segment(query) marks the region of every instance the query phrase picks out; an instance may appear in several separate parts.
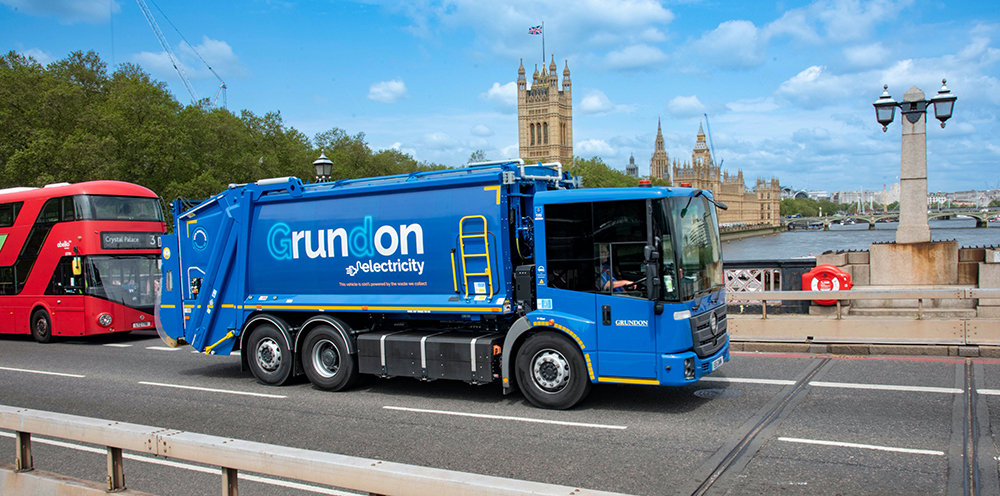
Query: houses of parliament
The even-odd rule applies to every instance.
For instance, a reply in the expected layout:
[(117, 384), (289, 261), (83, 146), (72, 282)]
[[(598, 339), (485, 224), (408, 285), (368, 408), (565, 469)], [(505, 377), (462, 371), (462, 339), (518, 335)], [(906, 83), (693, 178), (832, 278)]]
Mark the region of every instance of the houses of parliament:
[[(780, 225), (780, 186), (777, 178), (757, 178), (753, 190), (746, 187), (742, 170), (733, 176), (715, 164), (706, 142), (703, 128), (699, 125), (690, 163), (671, 162), (665, 149), (661, 126), (659, 122), (650, 165), (650, 177), (662, 179), (676, 186), (689, 184), (694, 188), (711, 190), (715, 198), (730, 208), (719, 212), (719, 225)], [(562, 74), (562, 89), (559, 88), (558, 68), (553, 57), (547, 68), (543, 63), (541, 72), (535, 68), (529, 89), (522, 60), (518, 70), (517, 89), (519, 156), (526, 162), (559, 162), (567, 165), (573, 161), (572, 106), (570, 71), (566, 60)], [(638, 177), (638, 169), (632, 157), (625, 171), (630, 177)]]

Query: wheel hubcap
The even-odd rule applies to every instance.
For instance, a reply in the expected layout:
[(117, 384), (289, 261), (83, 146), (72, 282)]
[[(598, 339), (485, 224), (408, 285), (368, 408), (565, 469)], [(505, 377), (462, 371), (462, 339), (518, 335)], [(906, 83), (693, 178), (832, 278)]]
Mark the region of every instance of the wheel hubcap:
[(321, 376), (325, 378), (330, 378), (336, 375), (340, 367), (340, 360), (339, 353), (333, 342), (327, 339), (324, 339), (317, 342), (312, 349), (312, 359), (313, 369)]
[(48, 328), (47, 322), (44, 318), (40, 318), (36, 321), (35, 328), (38, 335), (43, 336), (47, 334)]
[(258, 343), (256, 351), (256, 362), (262, 369), (269, 372), (273, 372), (277, 370), (281, 363), (282, 356), (280, 348), (277, 342), (273, 339), (268, 337), (263, 339)]
[(535, 384), (543, 391), (547, 393), (557, 393), (564, 389), (569, 383), (571, 375), (570, 365), (568, 361), (562, 354), (555, 350), (549, 349), (545, 349), (536, 353), (532, 360), (532, 374)]

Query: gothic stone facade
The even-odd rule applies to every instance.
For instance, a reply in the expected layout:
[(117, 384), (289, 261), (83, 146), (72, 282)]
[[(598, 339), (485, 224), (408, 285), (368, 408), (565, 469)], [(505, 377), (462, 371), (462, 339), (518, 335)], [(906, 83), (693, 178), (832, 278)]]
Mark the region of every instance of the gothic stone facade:
[[(706, 142), (703, 129), (700, 124), (691, 163), (680, 163), (675, 159), (673, 163), (673, 184), (690, 183), (691, 187), (711, 190), (715, 198), (728, 206), (728, 210), (719, 210), (719, 224), (736, 224), (780, 226), (780, 197), (781, 189), (778, 179), (773, 177), (769, 179), (757, 178), (754, 190), (746, 190), (742, 169), (733, 177), (715, 165)], [(658, 143), (661, 138), (658, 131)]]
[(571, 80), (567, 61), (563, 71), (562, 90), (558, 87), (557, 67), (553, 56), (547, 71), (544, 65), (540, 74), (536, 66), (530, 89), (528, 88), (522, 59), (518, 72), (518, 116), (519, 156), (527, 163), (548, 162), (557, 161), (563, 164), (571, 164), (573, 157), (572, 115)]

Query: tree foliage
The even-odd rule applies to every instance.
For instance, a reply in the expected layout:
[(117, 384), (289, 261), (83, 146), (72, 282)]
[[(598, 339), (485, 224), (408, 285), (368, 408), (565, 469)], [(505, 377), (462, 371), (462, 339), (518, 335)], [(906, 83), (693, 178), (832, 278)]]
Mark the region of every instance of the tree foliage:
[(409, 173), (443, 166), (419, 162), (398, 150), (372, 151), (362, 133), (352, 136), (337, 128), (318, 134), (312, 139), (284, 123), (280, 112), (268, 112), (261, 116), (245, 110), (237, 114), (221, 108), (208, 108), (206, 99), (195, 105), (182, 105), (168, 91), (165, 83), (153, 79), (137, 65), (125, 63), (109, 74), (106, 65), (95, 52), (73, 52), (64, 59), (43, 66), (33, 59), (13, 51), (0, 56), (0, 188), (98, 180), (121, 180), (143, 185), (169, 200), (178, 197), (203, 199), (224, 189), (228, 183), (246, 183), (269, 177), (296, 176), (307, 180), (316, 176), (312, 164), (322, 149), (335, 164), (333, 179)]
[[(630, 177), (623, 172), (610, 167), (600, 158), (596, 156), (590, 159), (584, 159), (576, 156), (573, 163), (566, 168), (575, 176), (582, 176), (583, 187), (588, 188), (615, 187), (630, 187), (639, 186), (640, 179)], [(651, 182), (653, 186), (670, 186), (670, 183), (661, 179), (653, 179)]]

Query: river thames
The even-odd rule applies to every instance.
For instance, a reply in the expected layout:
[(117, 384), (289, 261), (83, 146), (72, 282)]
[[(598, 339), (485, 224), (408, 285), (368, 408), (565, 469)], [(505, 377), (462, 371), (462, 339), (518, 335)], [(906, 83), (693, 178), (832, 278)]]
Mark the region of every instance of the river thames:
[[(868, 230), (868, 223), (860, 223), (846, 226), (832, 225), (829, 231), (815, 230), (800, 230), (783, 232), (775, 235), (760, 236), (727, 242), (723, 242), (723, 258), (728, 261), (747, 260), (767, 260), (814, 256), (829, 250), (867, 250), (872, 243), (893, 242), (895, 238), (897, 222), (877, 223), (875, 230)], [(929, 222), (933, 241), (957, 240), (960, 247), (1000, 246), (1000, 223), (991, 223), (989, 228), (975, 228), (976, 219), (933, 220)]]

